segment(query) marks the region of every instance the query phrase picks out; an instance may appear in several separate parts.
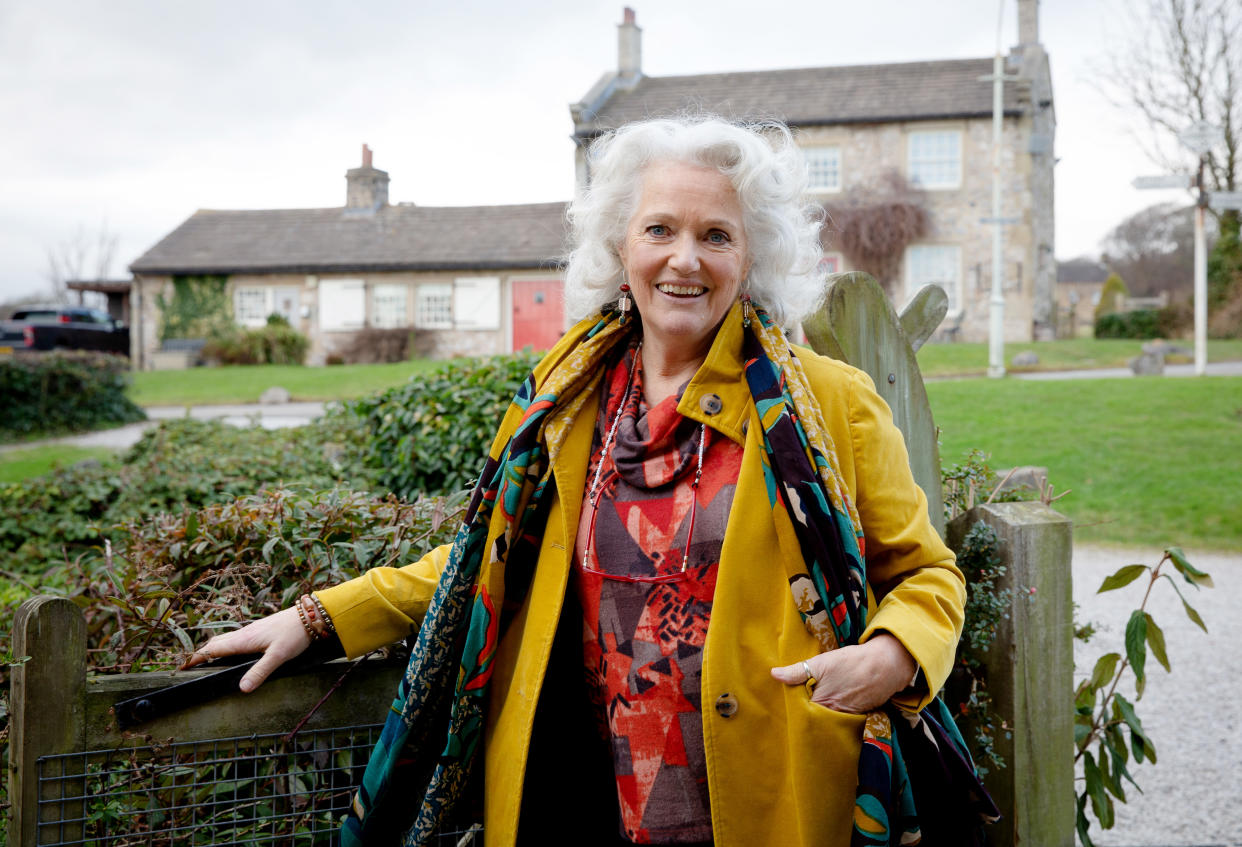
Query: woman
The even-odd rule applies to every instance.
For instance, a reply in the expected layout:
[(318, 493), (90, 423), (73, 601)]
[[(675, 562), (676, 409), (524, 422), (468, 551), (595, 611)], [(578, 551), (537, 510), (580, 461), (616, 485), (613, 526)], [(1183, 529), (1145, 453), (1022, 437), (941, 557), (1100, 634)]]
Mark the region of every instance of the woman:
[(546, 840), (551, 832), (585, 843), (713, 843), (720, 845), (893, 843), (918, 825), (896, 793), (904, 771), (894, 762), (887, 701), (921, 709), (948, 676), (962, 622), (964, 580), (927, 517), (925, 497), (912, 480), (902, 439), (865, 374), (787, 343), (778, 327), (805, 315), (818, 301), (819, 211), (803, 202), (805, 167), (786, 127), (740, 127), (712, 118), (635, 123), (603, 138), (591, 150), (592, 185), (569, 210), (575, 244), (567, 265), (567, 301), (580, 321), (535, 369), (504, 418), (458, 541), (403, 569), (377, 569), (237, 631), (211, 638), (189, 664), (234, 652), (266, 653), (241, 683), (247, 692), (318, 636), (335, 632), (351, 658), (418, 632), (409, 669), (345, 829), (345, 843), (380, 843), (412, 825), (419, 839), (435, 827), (483, 768), (482, 804), (489, 846)]

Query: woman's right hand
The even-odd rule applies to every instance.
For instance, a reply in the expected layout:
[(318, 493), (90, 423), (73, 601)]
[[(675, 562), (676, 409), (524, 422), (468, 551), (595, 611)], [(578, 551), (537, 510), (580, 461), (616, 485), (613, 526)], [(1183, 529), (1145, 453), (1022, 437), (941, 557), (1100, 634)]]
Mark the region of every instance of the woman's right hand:
[(208, 661), (230, 655), (263, 652), (262, 656), (240, 681), (239, 688), (247, 694), (262, 684), (277, 667), (299, 655), (310, 645), (311, 641), (294, 608), (287, 608), (251, 623), (238, 630), (214, 636), (194, 652), (182, 665), (182, 669), (188, 669)]

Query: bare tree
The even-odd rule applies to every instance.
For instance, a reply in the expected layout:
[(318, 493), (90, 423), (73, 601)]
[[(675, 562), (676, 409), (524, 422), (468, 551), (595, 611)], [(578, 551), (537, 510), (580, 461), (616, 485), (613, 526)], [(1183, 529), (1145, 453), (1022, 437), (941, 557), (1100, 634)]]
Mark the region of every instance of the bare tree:
[(1152, 161), (1169, 170), (1185, 170), (1189, 154), (1177, 141), (1177, 135), (1193, 122), (1208, 122), (1223, 129), (1224, 143), (1208, 154), (1207, 167), (1211, 187), (1221, 191), (1234, 191), (1238, 184), (1242, 135), (1242, 5), (1236, 0), (1138, 0), (1137, 7), (1127, 5), (1125, 18), (1134, 21), (1135, 29), (1111, 57), (1109, 72), (1103, 76), (1100, 86), (1115, 104), (1141, 115), (1149, 131), (1138, 138)]
[(48, 265), (46, 275), (52, 290), (52, 295), (56, 302), (65, 303), (70, 299), (66, 283), (75, 280), (103, 280), (108, 278), (115, 257), (119, 236), (110, 230), (104, 221), (93, 234), (87, 231), (86, 227), (79, 223), (72, 236), (47, 249)]
[[(1152, 296), (1166, 290), (1175, 298), (1189, 299), (1191, 293), (1193, 265), (1193, 230), (1192, 207), (1174, 203), (1160, 203), (1142, 210), (1120, 222), (1101, 242), (1102, 262), (1124, 279), (1131, 293), (1137, 296)], [(1215, 232), (1209, 232), (1209, 242), (1214, 240)]]

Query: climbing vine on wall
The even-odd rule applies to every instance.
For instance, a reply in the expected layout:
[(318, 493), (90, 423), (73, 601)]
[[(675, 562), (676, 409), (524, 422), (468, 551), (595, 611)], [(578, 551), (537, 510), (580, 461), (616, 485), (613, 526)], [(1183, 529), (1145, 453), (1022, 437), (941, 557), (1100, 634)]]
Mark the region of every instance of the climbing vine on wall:
[(897, 276), (906, 246), (928, 234), (930, 221), (922, 192), (916, 189), (897, 171), (888, 171), (876, 179), (855, 185), (842, 195), (841, 199), (825, 204), (826, 213), (825, 234), (829, 240), (828, 247), (840, 250), (854, 268), (872, 274), (891, 295), (894, 290)]
[(224, 275), (179, 275), (172, 278), (173, 295), (166, 298), (163, 293), (157, 294), (156, 301), (161, 314), (160, 329), (160, 341), (172, 338), (209, 338), (233, 327), (233, 314), (228, 289), (228, 277)]

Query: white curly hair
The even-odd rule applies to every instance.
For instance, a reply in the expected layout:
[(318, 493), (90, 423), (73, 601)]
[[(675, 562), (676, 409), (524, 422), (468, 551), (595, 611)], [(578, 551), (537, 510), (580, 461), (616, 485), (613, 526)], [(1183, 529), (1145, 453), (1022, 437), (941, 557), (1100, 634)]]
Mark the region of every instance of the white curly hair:
[(639, 201), (643, 170), (656, 162), (682, 162), (714, 168), (730, 180), (740, 201), (751, 260), (750, 271), (741, 289), (766, 309), (778, 324), (789, 326), (814, 310), (822, 300), (825, 276), (817, 271), (822, 255), (820, 232), (824, 216), (822, 208), (806, 200), (807, 174), (805, 163), (788, 127), (779, 122), (733, 123), (713, 115), (645, 120), (628, 124), (595, 140), (588, 154), (590, 185), (578, 195), (568, 208), (571, 248), (566, 260), (566, 309), (575, 320), (597, 313), (618, 296), (624, 273), (618, 253), (630, 219)]

